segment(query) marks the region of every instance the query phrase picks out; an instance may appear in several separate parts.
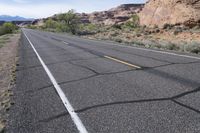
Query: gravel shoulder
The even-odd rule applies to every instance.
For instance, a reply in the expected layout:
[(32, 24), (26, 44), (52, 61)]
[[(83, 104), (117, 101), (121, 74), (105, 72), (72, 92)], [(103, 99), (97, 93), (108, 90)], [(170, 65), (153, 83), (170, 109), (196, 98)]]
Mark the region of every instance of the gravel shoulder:
[(18, 44), (20, 36), (19, 34), (10, 34), (8, 35), (0, 36), (0, 77), (0, 133), (4, 132), (4, 130), (6, 123), (6, 119), (8, 115), (9, 114), (7, 114), (10, 108), (14, 103), (10, 100), (13, 95), (11, 88), (13, 88), (15, 84), (15, 71), (17, 59), (17, 54)]

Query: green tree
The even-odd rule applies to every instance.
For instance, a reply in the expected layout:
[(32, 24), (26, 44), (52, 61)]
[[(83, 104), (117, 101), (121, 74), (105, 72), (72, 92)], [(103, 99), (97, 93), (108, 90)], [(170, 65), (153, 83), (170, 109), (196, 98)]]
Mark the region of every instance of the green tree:
[(64, 14), (59, 14), (57, 17), (57, 18), (60, 22), (61, 23), (66, 26), (64, 26), (64, 27), (66, 31), (67, 32), (71, 32), (72, 34), (76, 34), (79, 28), (80, 21), (74, 10), (71, 10), (66, 13)]

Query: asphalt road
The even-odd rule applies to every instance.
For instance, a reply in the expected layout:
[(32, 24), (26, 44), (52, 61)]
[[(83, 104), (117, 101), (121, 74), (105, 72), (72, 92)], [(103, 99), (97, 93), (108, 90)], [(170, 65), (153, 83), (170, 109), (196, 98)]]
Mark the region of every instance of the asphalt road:
[(10, 111), (10, 120), (7, 132), (12, 133), (75, 133), (79, 132), (100, 133), (200, 133), (200, 57), (184, 55), (176, 53), (170, 53), (132, 47), (122, 46), (109, 42), (98, 41), (82, 39), (76, 37), (59, 34), (23, 29), (19, 49), (19, 64), (17, 68), (17, 83), (14, 91), (15, 95), (14, 98), (15, 104)]

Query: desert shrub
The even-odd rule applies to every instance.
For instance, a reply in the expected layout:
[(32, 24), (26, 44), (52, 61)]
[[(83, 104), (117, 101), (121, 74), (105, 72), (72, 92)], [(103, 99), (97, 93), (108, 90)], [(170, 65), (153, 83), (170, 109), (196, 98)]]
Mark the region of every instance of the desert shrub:
[(79, 35), (92, 35), (96, 33), (100, 32), (99, 27), (98, 29), (99, 25), (88, 23), (90, 24), (80, 24), (79, 27), (79, 31), (76, 33)]
[(126, 28), (130, 29), (135, 28), (135, 24), (133, 22), (129, 21), (125, 23), (122, 27), (123, 29)]
[(123, 25), (115, 24), (111, 26), (113, 27), (112, 28), (118, 29), (122, 29), (121, 25), (122, 26)]
[(16, 26), (13, 24), (9, 22), (6, 22), (8, 23), (4, 23), (1, 27), (0, 25), (0, 35), (8, 34), (13, 33), (16, 29), (17, 31), (17, 26)]
[(176, 27), (173, 33), (174, 35), (178, 35), (179, 33), (183, 32), (183, 29), (180, 27)]
[(173, 33), (174, 35), (178, 35), (180, 33), (179, 30), (175, 30)]
[(157, 28), (155, 31), (157, 33), (161, 32), (159, 31), (161, 30)]
[(153, 27), (153, 29), (157, 29), (158, 27), (159, 26), (155, 24)]
[(191, 42), (191, 43), (184, 46), (184, 50), (185, 52), (189, 52), (193, 53), (198, 54), (200, 53), (200, 43), (196, 42), (192, 41), (194, 42)]
[(122, 25), (123, 30), (124, 29), (128, 28), (126, 29), (133, 29), (139, 27), (139, 16), (135, 14), (134, 16), (133, 14), (130, 21), (128, 21)]
[(135, 27), (139, 26), (139, 17), (136, 13), (134, 16), (133, 14), (131, 18), (132, 20), (132, 21), (135, 25)]
[(200, 30), (200, 25), (196, 25), (196, 26), (191, 29), (195, 30)]
[(119, 43), (122, 43), (123, 42), (122, 39), (118, 38), (116, 38), (115, 41)]
[(137, 40), (131, 42), (131, 43), (136, 46), (145, 46), (145, 44), (143, 42), (139, 41), (135, 41)]
[(98, 26), (94, 24), (89, 23), (91, 24), (81, 24), (79, 25), (79, 29), (82, 31), (87, 31), (96, 32), (98, 30)]
[(169, 44), (165, 45), (165, 49), (170, 50), (179, 50), (179, 47), (175, 44), (171, 43), (167, 43)]
[(136, 35), (137, 37), (141, 37), (143, 35), (141, 33), (137, 33)]
[(113, 32), (109, 35), (112, 37), (115, 37), (119, 35), (119, 33), (117, 32)]
[(96, 31), (97, 30), (97, 26), (94, 24), (87, 24), (87, 29), (90, 31)]
[(53, 20), (50, 18), (45, 22), (45, 27), (48, 28), (56, 29), (57, 27), (57, 22)]
[(158, 43), (156, 43), (152, 45), (149, 47), (154, 48), (161, 49), (162, 47), (162, 45)]
[(163, 25), (163, 29), (167, 29), (169, 27), (169, 23), (168, 25), (167, 23)]
[(168, 25), (167, 23), (163, 25), (163, 29), (169, 30), (173, 28), (173, 25), (169, 24)]
[[(144, 25), (137, 28), (141, 29), (140, 30), (140, 32), (144, 33), (146, 30), (146, 25)], [(137, 29), (136, 27), (135, 31)]]

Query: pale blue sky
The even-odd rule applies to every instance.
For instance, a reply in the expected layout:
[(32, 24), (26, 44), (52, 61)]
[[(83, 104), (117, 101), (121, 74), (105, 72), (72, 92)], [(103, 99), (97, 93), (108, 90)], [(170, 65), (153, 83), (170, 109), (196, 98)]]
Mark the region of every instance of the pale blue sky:
[(119, 5), (121, 4), (134, 3), (143, 3), (147, 0), (0, 0), (0, 15), (10, 15), (14, 16), (18, 15), (20, 16), (34, 18), (38, 18), (47, 17), (57, 13), (67, 12), (70, 9), (74, 9), (78, 12), (90, 12), (97, 11), (106, 10)]

